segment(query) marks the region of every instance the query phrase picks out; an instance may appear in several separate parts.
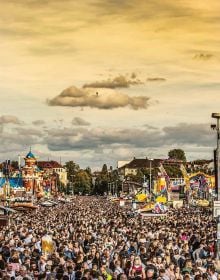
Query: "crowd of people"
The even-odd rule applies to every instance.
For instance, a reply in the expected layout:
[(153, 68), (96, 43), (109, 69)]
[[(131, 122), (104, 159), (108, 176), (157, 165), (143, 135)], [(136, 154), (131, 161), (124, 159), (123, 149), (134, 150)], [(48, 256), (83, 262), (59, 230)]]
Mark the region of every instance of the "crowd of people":
[[(95, 280), (123, 280), (132, 279), (139, 280), (143, 279), (184, 280), (220, 279), (216, 262), (216, 251), (215, 247), (216, 237), (216, 225), (210, 209), (198, 209), (192, 208), (170, 209), (165, 217), (144, 217), (134, 214), (128, 206), (120, 207), (117, 203), (113, 203), (102, 197), (78, 196), (69, 203), (62, 203), (50, 208), (40, 206), (38, 209), (28, 212), (21, 212), (11, 215), (11, 222), (9, 226), (2, 227), (0, 233), (0, 279), (7, 280), (11, 279), (20, 280), (38, 279)], [(52, 238), (53, 250), (49, 253), (42, 250), (42, 238), (46, 234)]]

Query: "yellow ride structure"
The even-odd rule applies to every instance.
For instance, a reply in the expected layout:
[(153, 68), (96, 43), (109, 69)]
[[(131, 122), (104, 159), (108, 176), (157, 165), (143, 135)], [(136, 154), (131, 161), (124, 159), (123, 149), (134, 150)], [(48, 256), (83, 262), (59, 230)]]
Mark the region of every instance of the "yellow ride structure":
[(141, 202), (145, 202), (147, 199), (147, 195), (143, 193), (139, 193), (141, 194), (137, 194), (135, 198), (137, 199), (137, 201)]
[(189, 190), (190, 188), (190, 179), (199, 175), (203, 175), (204, 177), (208, 179), (208, 184), (209, 188), (212, 188), (212, 190), (215, 186), (215, 176), (206, 174), (203, 172), (199, 171), (195, 173), (188, 174), (184, 165), (182, 164), (181, 163), (180, 169), (183, 175), (185, 183), (185, 190)]

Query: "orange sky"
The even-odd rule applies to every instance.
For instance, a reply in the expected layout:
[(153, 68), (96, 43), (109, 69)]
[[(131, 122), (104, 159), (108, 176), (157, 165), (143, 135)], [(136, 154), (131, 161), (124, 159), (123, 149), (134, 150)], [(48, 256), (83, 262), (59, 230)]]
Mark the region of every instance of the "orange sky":
[[(112, 0), (75, 1), (67, 0), (10, 0), (6, 1), (0, 0), (0, 35), (1, 39), (0, 66), (0, 95), (2, 122), (0, 116), (1, 131), (4, 142), (1, 152), (1, 159), (26, 150), (30, 144), (40, 157), (73, 158), (80, 164), (98, 166), (104, 161), (114, 164), (119, 159), (129, 159), (135, 156), (165, 157), (170, 147), (181, 147), (186, 150), (188, 158), (211, 157), (214, 143), (213, 134), (209, 129), (211, 112), (220, 111), (220, 83), (219, 79), (220, 65), (219, 41), (220, 19), (219, 15), (220, 4), (218, 0), (203, 1), (193, 0), (150, 0), (146, 1)], [(28, 141), (20, 136), (21, 128), (24, 135), (31, 134)], [(135, 140), (134, 132), (143, 139), (143, 144)], [(184, 141), (177, 136), (182, 134), (186, 135)], [(158, 137), (164, 141), (158, 142), (153, 139)], [(13, 148), (7, 149), (9, 142)], [(52, 134), (56, 128), (57, 135)], [(19, 121), (13, 121), (15, 116)], [(42, 123), (34, 124), (36, 120)]]

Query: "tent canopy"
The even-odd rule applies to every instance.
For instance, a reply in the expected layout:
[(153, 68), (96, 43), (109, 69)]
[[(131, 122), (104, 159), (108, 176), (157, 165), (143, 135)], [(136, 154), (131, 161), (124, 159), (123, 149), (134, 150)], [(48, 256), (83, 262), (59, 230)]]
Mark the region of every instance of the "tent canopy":
[[(22, 178), (18, 177), (11, 177), (13, 178), (9, 178), (9, 181), (10, 187), (15, 188), (22, 188), (23, 186), (23, 182)], [(0, 187), (3, 187), (4, 186), (6, 182), (6, 178), (2, 177), (0, 177)]]

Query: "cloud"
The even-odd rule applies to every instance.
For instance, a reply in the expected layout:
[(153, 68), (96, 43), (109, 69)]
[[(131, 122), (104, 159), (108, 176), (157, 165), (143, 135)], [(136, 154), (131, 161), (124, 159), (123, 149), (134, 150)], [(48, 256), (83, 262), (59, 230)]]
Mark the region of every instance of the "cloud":
[(48, 100), (48, 105), (53, 106), (58, 106), (81, 107), (88, 107), (102, 109), (113, 109), (118, 108), (129, 107), (135, 110), (148, 108), (149, 104), (149, 97), (141, 96), (137, 96), (131, 97), (126, 94), (116, 92), (112, 90), (108, 90), (97, 93), (90, 89), (80, 89), (74, 86), (73, 86), (64, 90), (61, 94), (50, 100)]
[(141, 130), (135, 129), (110, 129), (112, 128), (106, 129), (97, 128), (89, 129), (82, 128), (74, 129), (65, 128), (58, 130), (52, 130), (48, 132), (47, 142), (49, 150), (68, 150), (72, 149), (77, 150), (86, 149), (90, 150), (95, 149), (101, 149), (106, 146), (120, 144), (133, 145), (137, 145), (141, 146), (146, 145), (146, 143), (142, 136), (144, 132), (146, 137), (146, 132)]
[(150, 130), (156, 130), (159, 129), (154, 126), (147, 124), (143, 125), (143, 126)]
[(214, 137), (215, 137), (214, 133), (211, 133), (210, 126), (209, 124), (195, 124), (181, 123), (175, 126), (168, 126), (163, 128), (164, 134), (165, 132), (165, 137), (168, 141), (174, 143), (172, 144), (187, 145), (193, 145), (206, 147), (210, 147), (214, 142)]
[(7, 115), (4, 115), (0, 116), (0, 125), (8, 124), (12, 124), (21, 125), (23, 122), (16, 117), (17, 116)]
[(141, 81), (137, 79), (135, 81), (136, 75), (135, 73), (132, 73), (131, 80), (122, 75), (115, 77), (116, 78), (101, 81), (93, 82), (95, 83), (90, 83), (83, 85), (83, 88), (108, 88), (112, 89), (119, 88), (127, 88), (131, 86), (129, 85), (136, 85), (141, 84)]
[(157, 77), (150, 77), (152, 78), (147, 78), (147, 81), (152, 82), (166, 81), (166, 79), (165, 78)]
[(72, 121), (72, 124), (78, 126), (89, 126), (90, 124), (90, 123), (79, 117), (75, 117)]
[(36, 126), (40, 126), (45, 124), (45, 121), (43, 120), (36, 120), (31, 123)]
[(195, 54), (193, 58), (193, 59), (197, 60), (201, 60), (206, 61), (211, 59), (211, 57), (212, 59), (214, 55), (209, 53), (198, 53), (200, 54)]
[(28, 137), (29, 135), (30, 137), (35, 136), (39, 136), (39, 137), (43, 135), (43, 132), (37, 129), (31, 128), (22, 128), (18, 127), (14, 129), (18, 132), (18, 134)]
[(143, 20), (155, 18), (155, 14), (163, 18), (175, 18), (188, 16), (193, 13), (192, 9), (185, 3), (187, 1), (183, 1), (180, 3), (176, 3), (172, 0), (168, 0), (160, 1), (162, 0), (146, 1), (140, 2), (136, 0), (131, 1), (125, 0), (121, 1), (113, 0), (109, 0), (105, 1), (96, 1), (95, 5), (102, 9), (102, 13), (106, 13), (114, 15), (122, 15), (126, 10), (126, 17), (128, 17), (130, 21), (135, 19), (137, 23), (138, 20)]
[(137, 75), (134, 71), (131, 75), (131, 79), (135, 79), (137, 76)]
[(215, 139), (215, 135), (211, 134), (208, 124), (191, 124), (181, 123), (175, 126), (167, 126), (160, 130), (150, 130), (135, 128), (126, 129), (112, 128), (107, 129), (105, 128), (96, 128), (90, 129), (80, 128), (74, 129), (70, 128), (66, 128), (54, 130), (49, 130), (46, 139), (45, 139), (49, 149), (54, 151), (65, 150), (98, 150), (108, 148), (120, 148), (122, 147), (139, 149), (148, 148), (162, 148), (166, 147), (169, 149), (174, 146), (179, 148), (186, 147), (210, 147), (214, 146)]
[[(1, 1), (2, 10), (1, 15), (1, 23), (0, 34), (4, 36), (9, 36), (13, 41), (16, 36), (29, 39), (32, 38), (31, 42), (24, 45), (35, 55), (42, 55), (61, 54), (66, 51), (70, 56), (73, 50), (75, 55), (75, 47), (83, 52), (90, 47), (89, 43), (98, 42), (95, 46), (100, 47), (107, 41), (107, 45), (113, 44), (116, 53), (120, 46), (119, 41), (124, 45), (121, 46), (124, 50), (138, 40), (138, 31), (148, 24), (149, 34), (146, 34), (146, 27), (144, 31), (142, 42), (146, 46), (146, 38), (152, 38), (148, 42), (155, 41), (155, 51), (157, 51), (158, 41), (150, 34), (151, 29), (167, 31), (167, 36), (172, 36), (168, 32), (178, 28), (178, 30), (186, 29), (194, 34), (195, 30), (204, 35), (209, 31), (208, 27), (212, 24), (215, 28), (213, 28), (214, 35), (218, 30), (215, 25), (217, 21), (218, 28), (218, 0), (212, 0), (212, 6), (207, 6), (203, 3), (191, 3), (194, 1), (185, 0), (176, 2), (172, 0), (139, 1), (135, 0), (131, 1), (101, 0), (95, 0), (92, 6), (88, 0), (76, 3), (68, 0), (56, 1), (9, 0), (7, 1)], [(133, 22), (137, 28), (135, 39), (128, 44), (123, 40), (127, 33), (132, 36)], [(117, 32), (105, 32), (107, 40), (98, 32), (104, 27), (110, 25), (110, 31), (117, 29)], [(128, 30), (120, 31), (120, 22), (125, 23), (129, 23)], [(185, 24), (180, 26), (178, 23), (184, 20)], [(175, 38), (174, 43), (178, 42), (179, 38)], [(93, 28), (98, 31), (96, 33), (92, 32)], [(138, 51), (135, 48), (131, 54)], [(78, 46), (82, 41), (83, 47)], [(101, 44), (100, 36), (103, 39)], [(130, 55), (129, 60), (133, 60)], [(116, 16), (119, 20), (115, 21)], [(76, 37), (76, 33), (80, 39)], [(84, 40), (88, 37), (88, 41)], [(11, 16), (6, 16), (10, 13)], [(143, 59), (144, 63), (147, 60)]]
[[(1, 135), (1, 141), (0, 152), (4, 153), (10, 153), (13, 151), (19, 154), (22, 150), (26, 150), (30, 146), (40, 145), (46, 147), (49, 151), (58, 152), (70, 156), (69, 152), (88, 155), (96, 159), (99, 163), (103, 162), (103, 156), (108, 158), (108, 160), (112, 162), (117, 160), (121, 157), (125, 158), (135, 156), (145, 157), (147, 153), (154, 151), (154, 154), (162, 153), (166, 156), (168, 151), (173, 148), (181, 148), (199, 158), (199, 151), (206, 153), (211, 152), (215, 146), (216, 135), (210, 129), (208, 124), (181, 123), (171, 126), (166, 126), (160, 129), (146, 124), (147, 130), (145, 127), (139, 128), (128, 128), (94, 127), (90, 128), (85, 126), (52, 128), (43, 131), (29, 127), (5, 128), (11, 131), (4, 131)], [(84, 123), (82, 118), (75, 117), (73, 123)], [(85, 163), (87, 165), (91, 163), (93, 165), (92, 160)], [(78, 159), (81, 163), (82, 158), (79, 155)]]
[(1, 139), (0, 152), (3, 153), (8, 153), (15, 152), (19, 153), (24, 150), (26, 150), (29, 146), (33, 146), (37, 144), (42, 144), (44, 141), (44, 135), (38, 131), (31, 129), (27, 129), (17, 128), (10, 131), (4, 131), (4, 133), (1, 133)]

